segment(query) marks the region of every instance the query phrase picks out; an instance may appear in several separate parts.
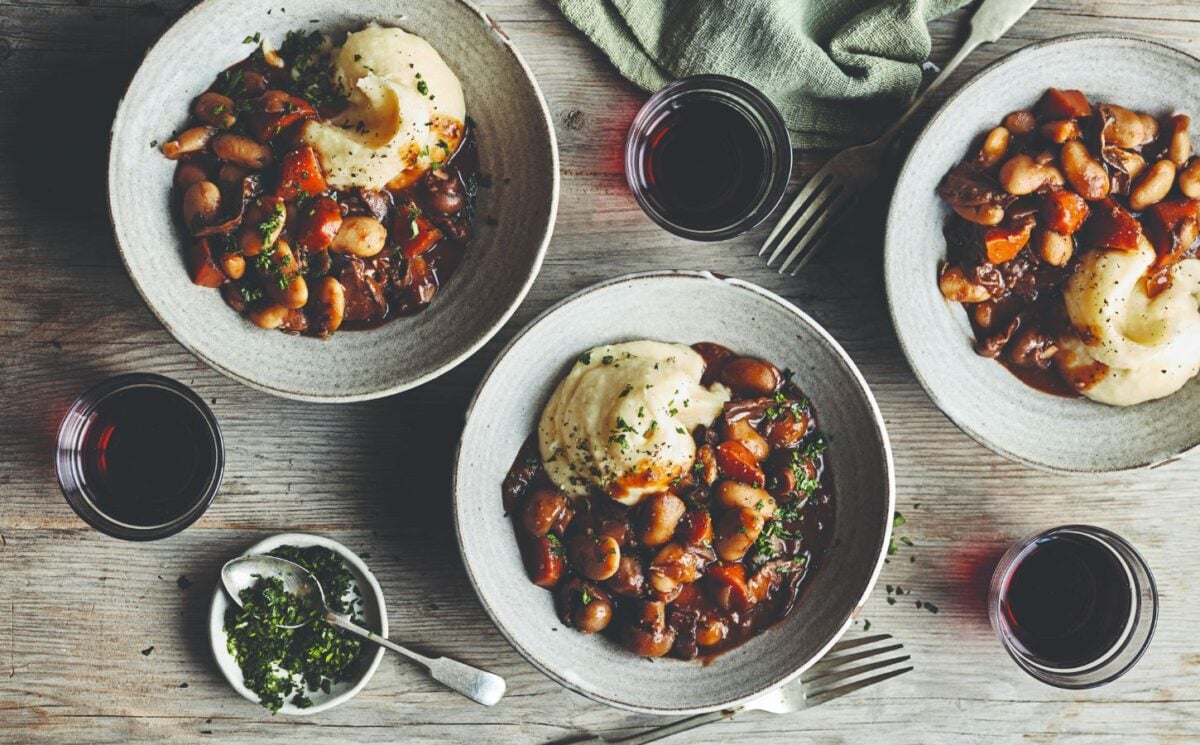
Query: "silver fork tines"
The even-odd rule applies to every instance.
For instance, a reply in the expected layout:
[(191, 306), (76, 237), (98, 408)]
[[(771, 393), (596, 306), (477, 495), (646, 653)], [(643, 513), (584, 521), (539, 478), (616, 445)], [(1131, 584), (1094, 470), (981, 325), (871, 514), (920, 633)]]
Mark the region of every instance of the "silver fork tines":
[(605, 739), (597, 737), (575, 742), (641, 745), (734, 716), (743, 711), (760, 711), (775, 714), (786, 714), (821, 704), (898, 676), (913, 670), (910, 655), (901, 653), (904, 647), (888, 634), (844, 640), (834, 645), (826, 655), (796, 681), (775, 689), (737, 709), (701, 714), (637, 733), (622, 739)]
[(924, 90), (916, 96), (893, 124), (874, 142), (837, 153), (809, 180), (767, 239), (758, 256), (770, 253), (766, 265), (771, 268), (785, 250), (789, 251), (779, 271), (794, 276), (819, 248), (833, 225), (844, 216), (853, 197), (876, 179), (881, 159), (890, 144), (928, 96), (945, 82), (962, 61), (980, 44), (997, 41), (1037, 0), (985, 0), (976, 7), (971, 22), (971, 33), (962, 46)]
[[(898, 669), (894, 669), (863, 679), (851, 682), (841, 686), (823, 690), (808, 696), (809, 705), (813, 706), (827, 702), (862, 689), (885, 681), (913, 670), (912, 665)], [(879, 663), (873, 667), (882, 667), (886, 663)], [(910, 658), (906, 656), (898, 660), (906, 661)], [(888, 664), (892, 664), (889, 660)]]
[(873, 143), (843, 151), (835, 155), (809, 179), (768, 237), (758, 255), (769, 254), (766, 262), (768, 267), (773, 267), (783, 257), (778, 273), (795, 275), (816, 252), (835, 224), (846, 214), (857, 195), (872, 178), (878, 166), (878, 160), (885, 147), (880, 143)]

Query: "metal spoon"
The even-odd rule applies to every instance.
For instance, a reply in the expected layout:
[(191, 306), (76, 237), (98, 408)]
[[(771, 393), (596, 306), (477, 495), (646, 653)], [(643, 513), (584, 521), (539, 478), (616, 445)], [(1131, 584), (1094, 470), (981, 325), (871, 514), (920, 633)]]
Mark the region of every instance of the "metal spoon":
[(323, 621), (403, 655), (425, 667), (433, 678), (459, 693), (485, 706), (495, 705), (505, 693), (506, 685), (502, 678), (494, 674), (445, 657), (429, 658), (414, 652), (353, 623), (349, 615), (339, 614), (328, 607), (321, 584), (310, 572), (293, 562), (267, 555), (239, 557), (226, 563), (221, 572), (222, 583), (234, 602), (241, 606), (240, 592), (254, 585), (259, 578), (276, 577), (283, 582), (285, 590), (303, 600), (316, 601), (317, 607), (324, 609)]

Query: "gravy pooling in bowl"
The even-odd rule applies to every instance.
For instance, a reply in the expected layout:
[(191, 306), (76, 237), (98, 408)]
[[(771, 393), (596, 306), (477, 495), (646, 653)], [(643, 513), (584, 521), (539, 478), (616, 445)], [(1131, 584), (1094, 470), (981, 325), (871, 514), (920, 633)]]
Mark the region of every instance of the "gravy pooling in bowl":
[(425, 308), (460, 262), (471, 242), (474, 202), (479, 180), (475, 134), (468, 124), (459, 81), (427, 42), (402, 30), (370, 25), (335, 47), (319, 32), (291, 32), (278, 51), (256, 36), (246, 40), (261, 44), (245, 59), (224, 71), (192, 104), (192, 117), (178, 136), (161, 146), (164, 154), (178, 163), (173, 187), (180, 221), (190, 241), (186, 261), (194, 284), (219, 289), (228, 306), (262, 328), (326, 338), (339, 329), (366, 329)]
[[(804, 585), (823, 564), (832, 539), (834, 514), (833, 485), (813, 404), (790, 377), (767, 361), (738, 356), (726, 347), (706, 342), (689, 347), (644, 341), (598, 347), (581, 354), (567, 382), (583, 373), (616, 374), (618, 364), (644, 371), (639, 379), (621, 377), (623, 386), (587, 422), (603, 420), (604, 426), (566, 425), (578, 438), (547, 451), (547, 438), (531, 437), (517, 456), (502, 486), (503, 508), (511, 517), (531, 582), (552, 591), (561, 621), (585, 633), (602, 633), (634, 653), (645, 657), (712, 658), (778, 623), (794, 610)], [(656, 472), (676, 466), (623, 456), (627, 453), (654, 453), (663, 447), (659, 409), (672, 418), (693, 404), (679, 376), (671, 377), (681, 394), (663, 390), (661, 402), (648, 389), (644, 398), (632, 396), (636, 387), (653, 389), (662, 381), (649, 371), (674, 359), (717, 404), (691, 430), (671, 419), (686, 439), (670, 443), (673, 456), (686, 449), (688, 463), (660, 489), (632, 493), (629, 482), (652, 483)], [(565, 447), (591, 454), (595, 479), (583, 479), (572, 469), (567, 482), (546, 464), (564, 456)], [(546, 413), (553, 416), (566, 404), (553, 400)], [(588, 481), (581, 495), (579, 481)]]

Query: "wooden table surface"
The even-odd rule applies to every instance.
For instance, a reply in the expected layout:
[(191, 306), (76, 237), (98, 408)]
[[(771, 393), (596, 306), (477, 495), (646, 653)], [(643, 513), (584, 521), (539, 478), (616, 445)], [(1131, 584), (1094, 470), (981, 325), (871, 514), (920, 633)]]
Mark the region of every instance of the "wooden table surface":
[[(779, 278), (755, 257), (764, 230), (718, 245), (689, 244), (662, 232), (641, 214), (626, 188), (619, 157), (626, 127), (645, 96), (619, 77), (599, 52), (542, 0), (489, 0), (483, 4), (513, 38), (546, 92), (562, 152), (562, 206), (544, 270), (514, 318), (484, 350), (436, 382), (384, 401), (335, 407), (290, 402), (245, 388), (200, 364), (167, 334), (141, 302), (118, 259), (103, 206), (106, 136), (118, 96), (148, 43), (183, 9), (182, 0), (0, 0), (0, 330), (0, 742), (539, 742), (587, 731), (614, 735), (655, 720), (606, 708), (556, 686), (514, 652), (487, 619), (470, 588), (454, 547), (449, 490), (452, 457), (467, 399), (500, 346), (543, 308), (575, 290), (617, 273), (658, 268), (707, 269), (749, 279), (790, 298), (828, 328), (860, 365), (880, 402), (895, 448), (902, 531), (915, 545), (892, 559), (857, 625), (895, 634), (912, 652), (916, 671), (886, 685), (792, 716), (750, 715), (689, 735), (689, 742), (947, 742), (980, 741), (1194, 742), (1200, 739), (1200, 619), (1198, 458), (1146, 473), (1098, 478), (1044, 475), (1005, 461), (964, 436), (929, 402), (899, 351), (886, 310), (880, 269), (881, 221), (891, 179), (884, 179), (861, 220), (798, 279)], [(280, 530), (331, 535), (368, 557), (388, 597), (394, 636), (493, 669), (508, 679), (510, 693), (495, 709), (483, 709), (447, 692), (398, 657), (388, 657), (371, 683), (353, 702), (315, 717), (276, 718), (234, 694), (217, 671), (209, 652), (206, 616), (219, 565), (252, 543)], [(116, 541), (86, 527), (61, 499), (51, 464), (52, 434), (71, 399), (106, 376), (146, 370), (176, 377), (209, 399), (225, 430), (228, 462), (223, 490), (204, 518), (180, 536), (147, 545)], [(1158, 632), (1144, 660), (1122, 680), (1094, 691), (1066, 692), (1035, 683), (1010, 662), (987, 624), (985, 588), (995, 560), (1009, 544), (1030, 531), (1072, 521), (1111, 527), (1141, 548), (1157, 575), (1162, 603)], [(1200, 54), (1200, 3), (1136, 0), (1043, 0), (999, 43), (976, 51), (937, 100), (981, 66), (1030, 42), (1073, 31), (1132, 30)], [(946, 60), (967, 32), (964, 13), (934, 23), (934, 61)], [(799, 153), (795, 177), (811, 173), (829, 153)], [(894, 606), (885, 602), (884, 584), (901, 585), (906, 593)], [(932, 601), (936, 615), (915, 605)]]

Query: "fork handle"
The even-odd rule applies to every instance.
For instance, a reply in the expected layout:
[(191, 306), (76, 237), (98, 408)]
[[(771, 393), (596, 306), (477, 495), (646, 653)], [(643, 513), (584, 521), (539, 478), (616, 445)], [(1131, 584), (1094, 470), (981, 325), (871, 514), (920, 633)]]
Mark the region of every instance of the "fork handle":
[(928, 95), (939, 88), (956, 68), (977, 48), (983, 44), (997, 42), (1038, 0), (984, 0), (971, 18), (971, 33), (955, 55), (943, 66), (939, 73), (909, 105), (897, 120), (876, 140), (877, 144), (888, 145), (918, 110)]
[(702, 726), (732, 718), (740, 709), (704, 713), (676, 721), (669, 724), (643, 731), (631, 736), (619, 739), (608, 739), (597, 737), (580, 741), (574, 741), (571, 745), (639, 745), (652, 742)]

